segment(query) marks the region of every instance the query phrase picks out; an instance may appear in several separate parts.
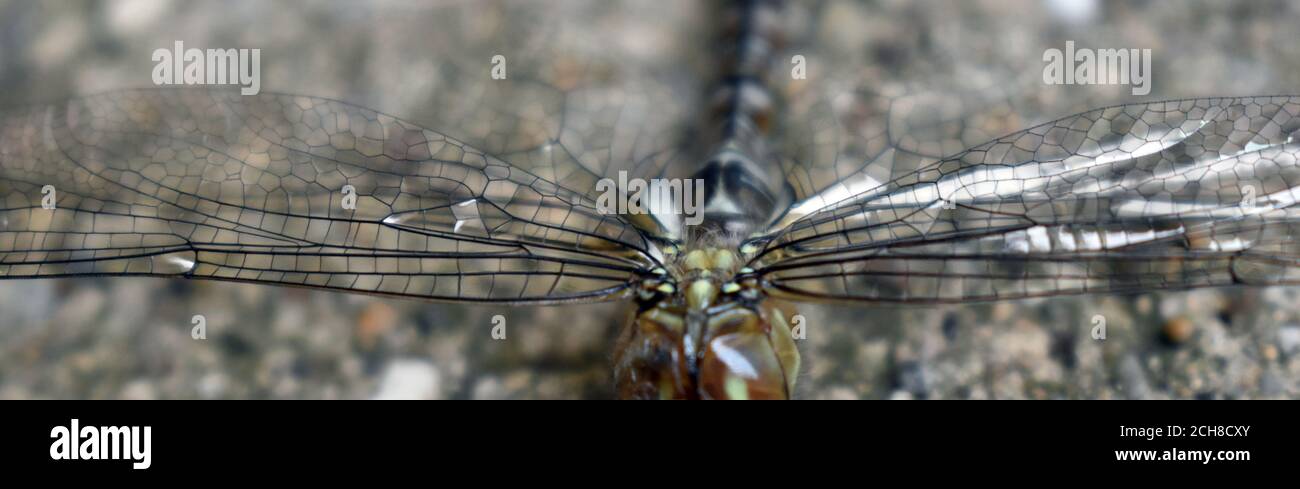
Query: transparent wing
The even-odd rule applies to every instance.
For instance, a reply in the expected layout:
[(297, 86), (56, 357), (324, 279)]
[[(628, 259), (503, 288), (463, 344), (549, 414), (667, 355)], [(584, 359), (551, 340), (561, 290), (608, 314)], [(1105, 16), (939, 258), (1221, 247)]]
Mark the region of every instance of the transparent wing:
[(1300, 194), (1300, 140), (1300, 99), (1292, 96), (1184, 100), (1119, 106), (1089, 111), (996, 139), (878, 185), (797, 222), (764, 246), (752, 265), (775, 293), (824, 300), (903, 302), (939, 302), (1008, 299), (1072, 293), (1122, 292), (1237, 284), (1279, 284), (1300, 282), (1296, 239), (1300, 217), (1294, 205)]
[[(1037, 70), (1010, 65), (986, 52), (956, 49), (971, 43), (951, 29), (963, 29), (963, 24), (952, 25), (944, 18), (927, 18), (922, 24), (946, 25), (932, 33), (899, 30), (895, 19), (935, 14), (931, 10), (904, 3), (882, 8), (887, 12), (877, 12), (849, 2), (830, 1), (810, 5), (807, 14), (791, 18), (812, 20), (803, 42), (790, 45), (783, 59), (804, 55), (810, 64), (807, 79), (791, 80), (788, 65), (778, 63), (771, 77), (787, 102), (776, 130), (785, 180), (794, 194), (794, 205), (763, 234), (775, 233), (799, 219), (870, 188), (930, 164), (943, 157), (1023, 127), (1038, 111), (1034, 92), (1043, 82), (1030, 78)], [(787, 28), (798, 33), (802, 25), (794, 24)]]
[[(420, 32), (420, 39), (401, 40), (421, 47), (420, 57), (439, 60), (416, 102), (390, 106), (414, 105), (413, 118), (540, 177), (596, 199), (598, 179), (617, 179), (621, 171), (632, 177), (652, 178), (681, 153), (683, 126), (693, 118), (698, 92), (694, 75), (682, 55), (697, 50), (700, 4), (686, 0), (637, 1), (592, 7), (588, 2), (513, 2), (507, 3), (469, 2), (395, 22), (417, 24), (406, 31)], [(643, 215), (624, 215), (625, 219), (653, 234), (671, 237), (681, 231), (673, 218), (664, 223)], [(490, 57), (500, 53), (505, 79), (489, 79)], [(405, 62), (398, 57), (373, 68), (380, 73)], [(528, 22), (492, 21), (505, 13)]]
[(617, 216), (601, 214), (585, 196), (447, 137), (381, 113), (325, 99), (274, 94), (243, 97), (237, 91), (159, 89), (109, 93), (4, 115), (0, 144), (0, 279), (97, 275), (151, 275), (236, 280), (456, 301), (555, 302), (617, 297), (637, 273), (655, 264), (651, 244), (634, 228)]

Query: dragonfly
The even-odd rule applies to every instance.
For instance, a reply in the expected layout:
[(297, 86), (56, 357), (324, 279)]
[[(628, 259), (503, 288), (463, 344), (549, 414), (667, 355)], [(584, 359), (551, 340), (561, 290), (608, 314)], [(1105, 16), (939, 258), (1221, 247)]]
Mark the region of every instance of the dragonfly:
[[(582, 91), (582, 80), (601, 77), (602, 62), (561, 57), (526, 64), (525, 75), (488, 87), (534, 101), (509, 116), (461, 121), (478, 145), (385, 113), (327, 98), (268, 92), (253, 96), (212, 88), (166, 88), (116, 91), (7, 111), (0, 122), (0, 279), (143, 276), (249, 282), (448, 302), (536, 306), (622, 300), (632, 311), (613, 353), (615, 391), (624, 398), (779, 399), (792, 397), (801, 365), (794, 311), (799, 302), (864, 306), (986, 302), (1074, 294), (1109, 294), (1233, 285), (1271, 286), (1297, 283), (1293, 229), (1300, 98), (1289, 96), (1199, 98), (1108, 106), (999, 135), (997, 122), (976, 131), (942, 111), (917, 109), (917, 97), (876, 93), (875, 103), (780, 104), (803, 85), (789, 76), (790, 30), (783, 19), (785, 1), (740, 1), (715, 5), (717, 69), (702, 99), (656, 108), (635, 96), (673, 86), (646, 82), (618, 92)], [(609, 214), (598, 205), (598, 183), (622, 172), (648, 178), (690, 178), (704, 181), (705, 222), (698, 227), (661, 208), (648, 215)], [(781, 118), (781, 110), (834, 114), (819, 120)], [(658, 130), (687, 120), (690, 131)]]

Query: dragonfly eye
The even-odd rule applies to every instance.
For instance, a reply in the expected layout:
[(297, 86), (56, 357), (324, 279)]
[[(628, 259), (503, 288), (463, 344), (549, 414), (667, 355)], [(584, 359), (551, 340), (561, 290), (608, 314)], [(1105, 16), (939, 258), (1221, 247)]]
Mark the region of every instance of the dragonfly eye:
[(686, 254), (681, 263), (683, 269), (688, 270), (704, 270), (710, 267), (709, 257), (706, 251), (702, 249), (695, 249)]

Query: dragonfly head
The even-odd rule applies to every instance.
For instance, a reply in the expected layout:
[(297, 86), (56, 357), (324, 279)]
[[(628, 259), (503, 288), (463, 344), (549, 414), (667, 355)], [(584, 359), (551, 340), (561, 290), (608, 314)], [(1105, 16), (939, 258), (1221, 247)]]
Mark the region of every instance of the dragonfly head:
[(792, 394), (800, 359), (792, 338), (788, 306), (766, 297), (757, 281), (737, 276), (740, 264), (736, 252), (722, 248), (694, 249), (682, 256), (671, 273), (658, 274), (646, 280), (628, 324), (620, 336), (614, 359), (616, 386), (621, 398), (641, 399), (786, 399)]

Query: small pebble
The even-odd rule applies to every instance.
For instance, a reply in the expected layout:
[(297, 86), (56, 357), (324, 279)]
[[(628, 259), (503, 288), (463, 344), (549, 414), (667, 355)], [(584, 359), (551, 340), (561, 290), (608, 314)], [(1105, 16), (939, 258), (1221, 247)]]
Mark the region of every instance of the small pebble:
[(1162, 332), (1164, 339), (1172, 344), (1179, 345), (1188, 341), (1194, 333), (1195, 329), (1193, 322), (1185, 317), (1177, 317), (1168, 321), (1163, 325)]
[(1272, 345), (1265, 345), (1262, 349), (1262, 354), (1265, 359), (1271, 361), (1276, 360), (1278, 356), (1278, 351), (1276, 347)]
[(438, 398), (440, 394), (441, 382), (440, 375), (437, 368), (429, 362), (421, 359), (401, 359), (393, 362), (385, 369), (377, 392), (373, 395), (371, 399), (388, 400), (411, 400), (434, 399)]
[(1277, 342), (1282, 351), (1288, 355), (1300, 352), (1300, 325), (1296, 325), (1292, 324), (1281, 327), (1278, 331), (1277, 336)]
[(382, 335), (393, 329), (398, 317), (397, 311), (392, 307), (380, 301), (373, 301), (362, 311), (358, 319), (356, 329), (356, 336), (361, 348), (368, 350), (374, 347)]

